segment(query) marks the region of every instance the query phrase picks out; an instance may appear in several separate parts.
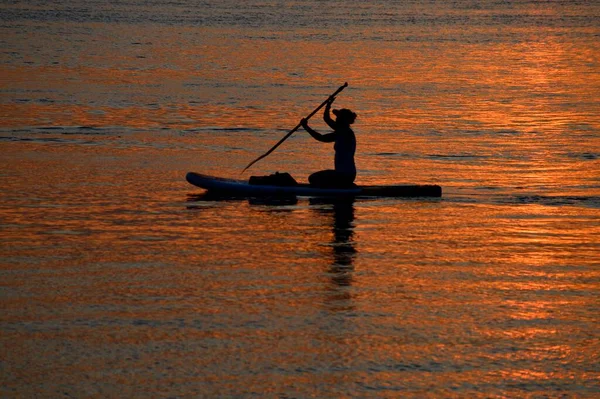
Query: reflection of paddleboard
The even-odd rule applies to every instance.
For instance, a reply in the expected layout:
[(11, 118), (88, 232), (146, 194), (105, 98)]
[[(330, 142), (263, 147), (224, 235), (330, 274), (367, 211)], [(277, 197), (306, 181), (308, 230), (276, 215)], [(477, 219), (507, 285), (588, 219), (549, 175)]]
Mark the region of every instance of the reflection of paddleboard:
[(293, 186), (259, 185), (240, 180), (215, 177), (192, 172), (186, 174), (186, 180), (196, 186), (214, 193), (224, 193), (245, 196), (291, 196), (296, 195), (301, 196), (326, 197), (441, 197), (442, 193), (441, 187), (437, 185), (402, 185), (380, 186), (357, 186), (349, 188), (321, 188), (312, 186), (308, 184), (300, 184)]

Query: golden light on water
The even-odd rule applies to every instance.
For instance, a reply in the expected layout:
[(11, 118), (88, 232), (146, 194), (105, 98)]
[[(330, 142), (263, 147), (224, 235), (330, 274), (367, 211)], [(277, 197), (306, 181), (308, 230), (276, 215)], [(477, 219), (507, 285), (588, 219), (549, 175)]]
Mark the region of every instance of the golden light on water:
[[(196, 42), (191, 29), (182, 37), (165, 30), (160, 40), (130, 41), (131, 53), (121, 53), (104, 43), (114, 62), (103, 67), (88, 65), (94, 56), (83, 57), (81, 65), (14, 65), (1, 69), (8, 83), (6, 88), (28, 86), (34, 89), (59, 87), (74, 90), (83, 85), (92, 90), (88, 95), (97, 105), (90, 105), (92, 111), (116, 114), (113, 118), (96, 116), (84, 118), (76, 105), (66, 104), (32, 103), (13, 105), (1, 104), (6, 126), (21, 126), (25, 122), (34, 126), (57, 117), (61, 126), (89, 121), (98, 124), (129, 121), (125, 126), (154, 127), (166, 120), (176, 128), (186, 128), (188, 124), (169, 120), (169, 113), (180, 114), (189, 124), (219, 126), (226, 115), (235, 115), (244, 123), (257, 122), (244, 116), (249, 113), (266, 113), (259, 127), (278, 128), (290, 126), (322, 99), (297, 99), (297, 93), (286, 85), (291, 82), (298, 87), (307, 83), (321, 87), (348, 81), (352, 88), (340, 97), (340, 102), (358, 112), (360, 125), (370, 130), (379, 128), (416, 129), (431, 125), (438, 129), (461, 126), (474, 129), (491, 127), (499, 130), (557, 132), (569, 125), (593, 123), (585, 107), (575, 106), (580, 100), (600, 91), (600, 85), (581, 71), (582, 64), (595, 58), (590, 49), (569, 47), (556, 39), (509, 46), (504, 44), (494, 47), (492, 57), (488, 46), (473, 44), (467, 53), (457, 52), (451, 47), (436, 46), (428, 49), (436, 57), (424, 57), (422, 47), (413, 43), (375, 42), (370, 44), (370, 57), (359, 56), (365, 52), (364, 44), (357, 42), (326, 46), (317, 41), (270, 41), (263, 44), (259, 53), (254, 42), (249, 39), (233, 51), (225, 50), (235, 42), (222, 35), (212, 37), (210, 42)], [(273, 90), (259, 92), (259, 98), (237, 93), (239, 106), (229, 110), (227, 106), (211, 109), (215, 104), (191, 104), (183, 99), (221, 97), (224, 93), (213, 89), (207, 92), (207, 85), (219, 80), (225, 74), (230, 85), (238, 82), (249, 87), (250, 94), (257, 85), (271, 82)], [(125, 94), (136, 98), (136, 106), (129, 104), (116, 108), (101, 103)], [(155, 111), (157, 97), (173, 96), (172, 107)], [(283, 54), (277, 65), (269, 69), (267, 54)], [(291, 119), (273, 124), (275, 114)], [(555, 92), (557, 87), (569, 86), (569, 93)], [(169, 65), (155, 64), (157, 59), (169, 59)], [(420, 86), (415, 86), (414, 73), (419, 73)], [(478, 92), (478, 97), (472, 97), (470, 87)], [(326, 57), (333, 52), (336, 57)]]
[[(598, 378), (597, 303), (599, 140), (596, 7), (585, 2), (560, 3), (382, 2), (371, 4), (347, 1), (341, 8), (303, 2), (230, 2), (162, 4), (132, 0), (131, 4), (89, 5), (96, 13), (75, 5), (3, 4), (3, 95), (0, 105), (3, 170), (0, 196), (2, 333), (7, 365), (0, 379), (0, 396), (90, 396), (472, 397), (583, 396), (592, 393)], [(210, 196), (184, 180), (187, 171), (244, 179), (277, 171), (291, 173), (298, 181), (333, 164), (333, 145), (318, 143), (301, 129), (267, 158), (242, 175), (246, 163), (267, 150), (346, 80), (349, 84), (334, 105), (356, 111), (358, 184), (435, 183), (444, 187), (442, 199), (362, 198), (341, 202), (310, 198), (263, 199)], [(328, 131), (320, 111), (310, 122), (319, 131)]]

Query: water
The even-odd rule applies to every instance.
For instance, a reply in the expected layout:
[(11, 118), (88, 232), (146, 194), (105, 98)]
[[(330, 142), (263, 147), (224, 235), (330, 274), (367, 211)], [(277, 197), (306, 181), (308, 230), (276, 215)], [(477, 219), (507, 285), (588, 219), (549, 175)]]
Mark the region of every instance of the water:
[[(60, 1), (3, 2), (0, 6), (1, 52), (0, 147), (1, 338), (0, 393), (6, 397), (595, 397), (600, 389), (598, 297), (600, 271), (600, 72), (597, 45), (600, 34), (600, 3), (584, 1), (376, 1), (367, 3), (351, 1), (131, 1), (114, 4), (72, 0)], [(443, 199), (387, 199), (331, 202), (305, 198), (290, 201), (212, 200), (183, 180), (187, 170), (238, 178), (245, 165), (266, 151), (346, 80), (350, 84), (335, 104), (357, 111), (359, 184), (434, 183), (444, 187)], [(332, 164), (332, 149), (299, 131), (270, 156), (250, 168), (250, 175), (289, 171), (299, 180)], [(317, 114), (310, 124), (325, 131)]]

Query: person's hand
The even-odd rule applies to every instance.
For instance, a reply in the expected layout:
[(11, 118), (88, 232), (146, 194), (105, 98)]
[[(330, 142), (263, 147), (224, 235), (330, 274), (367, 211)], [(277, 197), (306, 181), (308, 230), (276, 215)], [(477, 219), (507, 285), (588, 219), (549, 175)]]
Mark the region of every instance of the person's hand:
[(336, 97), (334, 96), (330, 96), (327, 101), (327, 106), (330, 107), (336, 99)]
[(300, 122), (301, 126), (306, 129), (307, 125), (307, 120), (306, 118), (302, 118)]

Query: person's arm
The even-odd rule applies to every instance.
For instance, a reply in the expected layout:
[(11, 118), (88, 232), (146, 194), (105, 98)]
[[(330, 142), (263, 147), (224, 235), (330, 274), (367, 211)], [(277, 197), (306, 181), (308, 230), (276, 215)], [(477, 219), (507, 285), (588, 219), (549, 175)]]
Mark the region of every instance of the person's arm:
[(333, 120), (330, 115), (330, 109), (332, 104), (335, 100), (335, 97), (330, 97), (327, 102), (324, 113), (323, 118), (327, 125), (334, 130), (336, 130), (336, 124)]
[(327, 143), (335, 141), (336, 135), (335, 133), (323, 134), (319, 133), (308, 126), (307, 120), (304, 117), (301, 121), (301, 123), (302, 127), (315, 139), (321, 142), (327, 142)]

